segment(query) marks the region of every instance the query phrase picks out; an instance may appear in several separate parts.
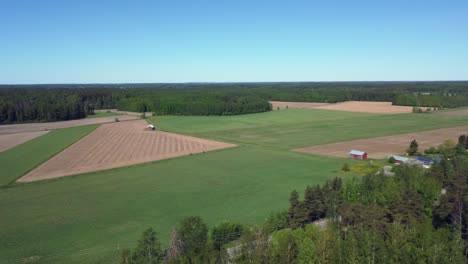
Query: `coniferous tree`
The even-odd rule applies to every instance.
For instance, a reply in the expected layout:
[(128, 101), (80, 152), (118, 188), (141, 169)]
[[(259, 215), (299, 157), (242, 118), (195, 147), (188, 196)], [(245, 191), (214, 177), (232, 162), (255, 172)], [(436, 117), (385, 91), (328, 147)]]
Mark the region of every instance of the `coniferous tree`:
[(416, 154), (418, 152), (418, 148), (419, 146), (416, 140), (412, 140), (414, 141), (411, 141), (409, 148), (407, 150), (408, 155), (412, 156)]

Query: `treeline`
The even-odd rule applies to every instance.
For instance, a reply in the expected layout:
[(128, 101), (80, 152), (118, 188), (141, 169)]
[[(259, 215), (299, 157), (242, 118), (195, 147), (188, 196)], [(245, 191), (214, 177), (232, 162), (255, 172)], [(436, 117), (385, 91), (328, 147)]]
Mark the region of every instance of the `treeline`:
[[(339, 178), (335, 178), (320, 186), (307, 186), (301, 199), (298, 192), (292, 191), (290, 198), (290, 206), (287, 212), (271, 215), (263, 225), (248, 228), (237, 224), (225, 223), (214, 227), (210, 233), (199, 217), (185, 218), (174, 231), (168, 247), (164, 251), (158, 242), (155, 247), (141, 245), (145, 241), (154, 241), (146, 238), (146, 232), (134, 252), (125, 251), (122, 256), (122, 263), (296, 263), (467, 263), (468, 251), (468, 159), (466, 150), (467, 136), (460, 136), (458, 145), (453, 144), (450, 151), (441, 153), (442, 159), (440, 163), (436, 163), (428, 170), (418, 166), (402, 165), (395, 167), (395, 176), (390, 177), (372, 173), (363, 177), (356, 177), (343, 181)], [(157, 252), (151, 257), (140, 248), (158, 248)]]
[(121, 264), (148, 264), (169, 263), (173, 264), (180, 263), (226, 263), (228, 257), (224, 247), (229, 242), (239, 239), (244, 232), (244, 228), (241, 224), (223, 223), (214, 227), (210, 233), (207, 226), (200, 217), (192, 216), (183, 219), (178, 226), (174, 226), (172, 231), (170, 243), (168, 248), (164, 249), (161, 244), (155, 231), (151, 228), (146, 229), (137, 244), (136, 248), (132, 250), (128, 249), (123, 250), (121, 256)]
[(92, 92), (93, 96), (87, 97), (85, 91), (81, 90), (59, 89), (47, 89), (43, 90), (35, 89), (0, 89), (0, 124), (49, 121), (56, 121), (78, 119), (83, 118), (92, 113), (97, 100), (101, 99), (99, 95), (95, 95), (95, 91)]
[(118, 108), (119, 110), (140, 112), (149, 111), (159, 115), (233, 115), (262, 112), (271, 110), (271, 106), (268, 101), (290, 101), (323, 102), (333, 103), (352, 100), (359, 101), (390, 101), (397, 105), (443, 107), (451, 107), (468, 106), (468, 82), (341, 82), (337, 83), (250, 83), (196, 84), (113, 84), (71, 85), (0, 85), (0, 124), (54, 121), (83, 118), (92, 113), (94, 109)]
[(261, 98), (251, 95), (247, 92), (242, 90), (236, 91), (232, 90), (216, 89), (211, 90), (201, 89), (166, 90), (156, 89), (153, 90), (148, 89), (144, 90), (128, 90), (126, 94), (120, 97), (116, 104), (116, 108), (131, 111), (141, 112), (146, 111), (153, 112), (158, 115), (234, 115), (263, 112), (271, 110), (271, 104), (267, 101)]

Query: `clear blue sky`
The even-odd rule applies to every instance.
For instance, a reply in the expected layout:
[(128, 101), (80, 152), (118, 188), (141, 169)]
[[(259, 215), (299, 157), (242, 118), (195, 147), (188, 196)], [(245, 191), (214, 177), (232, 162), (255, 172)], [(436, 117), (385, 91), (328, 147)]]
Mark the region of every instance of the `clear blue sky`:
[(427, 0), (309, 1), (201, 0), (134, 1), (34, 0), (0, 0), (0, 83), (80, 83), (117, 82), (229, 82), (252, 81), (327, 81), (386, 80), (468, 80), (468, 0)]

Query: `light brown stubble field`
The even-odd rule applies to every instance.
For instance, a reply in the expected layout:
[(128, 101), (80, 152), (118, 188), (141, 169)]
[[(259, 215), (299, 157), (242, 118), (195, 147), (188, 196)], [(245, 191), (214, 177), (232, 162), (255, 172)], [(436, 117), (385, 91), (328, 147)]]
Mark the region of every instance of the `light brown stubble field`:
[(37, 131), (35, 132), (30, 132), (11, 134), (0, 134), (0, 152), (2, 152), (21, 144), (40, 136), (41, 136), (48, 133), (50, 131)]
[(403, 134), (391, 136), (379, 137), (341, 142), (314, 146), (297, 149), (295, 151), (317, 155), (337, 157), (347, 157), (350, 150), (354, 149), (367, 152), (370, 158), (381, 159), (393, 154), (404, 154), (410, 143), (414, 139), (418, 142), (420, 152), (432, 146), (438, 146), (446, 140), (449, 139), (457, 143), (458, 137), (462, 134), (468, 134), (468, 126), (463, 126), (461, 127), (457, 127), (420, 132)]
[(159, 131), (148, 131), (144, 130), (147, 125), (146, 121), (142, 120), (131, 121), (107, 124), (102, 125), (90, 134), (19, 179), (18, 182), (29, 182), (39, 180), (48, 179), (103, 170), (176, 157), (210, 151), (236, 146), (232, 144), (182, 135)]
[[(339, 111), (356, 112), (368, 113), (383, 114), (392, 114), (407, 113), (411, 113), (414, 107), (408, 106), (398, 106), (394, 105), (390, 102), (381, 102), (359, 101), (349, 101), (337, 103), (320, 103), (298, 102), (287, 102), (271, 101), (273, 109), (276, 109), (276, 107), (280, 107), (282, 109), (286, 108), (286, 104), (290, 108), (303, 108), (318, 109)], [(421, 109), (426, 110), (424, 107)]]

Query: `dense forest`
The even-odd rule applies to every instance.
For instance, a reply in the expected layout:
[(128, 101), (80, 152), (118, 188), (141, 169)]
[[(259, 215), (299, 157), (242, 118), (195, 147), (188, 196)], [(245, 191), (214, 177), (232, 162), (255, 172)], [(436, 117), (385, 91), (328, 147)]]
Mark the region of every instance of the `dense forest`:
[[(189, 217), (184, 219), (173, 229), (171, 239), (167, 248), (163, 249), (154, 230), (150, 228), (144, 232), (135, 250), (123, 250), (121, 263), (284, 263), (467, 263), (468, 250), (468, 158), (466, 148), (468, 144), (467, 136), (461, 135), (458, 144), (446, 142), (434, 150), (441, 158), (440, 163), (435, 163), (429, 170), (419, 166), (403, 165), (395, 166), (395, 176), (389, 176), (373, 173), (360, 177), (331, 179), (321, 186), (307, 186), (301, 199), (297, 191), (291, 192), (289, 209), (283, 213), (272, 214), (261, 226), (249, 227), (234, 223), (224, 223), (214, 226), (210, 231), (200, 217)], [(319, 227), (315, 224), (319, 219), (323, 223), (325, 218), (326, 224)]]
[(262, 112), (271, 110), (270, 100), (287, 101), (324, 102), (333, 103), (351, 100), (364, 101), (390, 101), (397, 105), (444, 107), (451, 107), (468, 106), (468, 82), (341, 82), (331, 83), (226, 83), (160, 84), (100, 84), (78, 85), (0, 85), (0, 124), (53, 121), (79, 119), (93, 113), (94, 109), (118, 108), (119, 110), (140, 112), (147, 111), (153, 112), (158, 115), (232, 115)]

